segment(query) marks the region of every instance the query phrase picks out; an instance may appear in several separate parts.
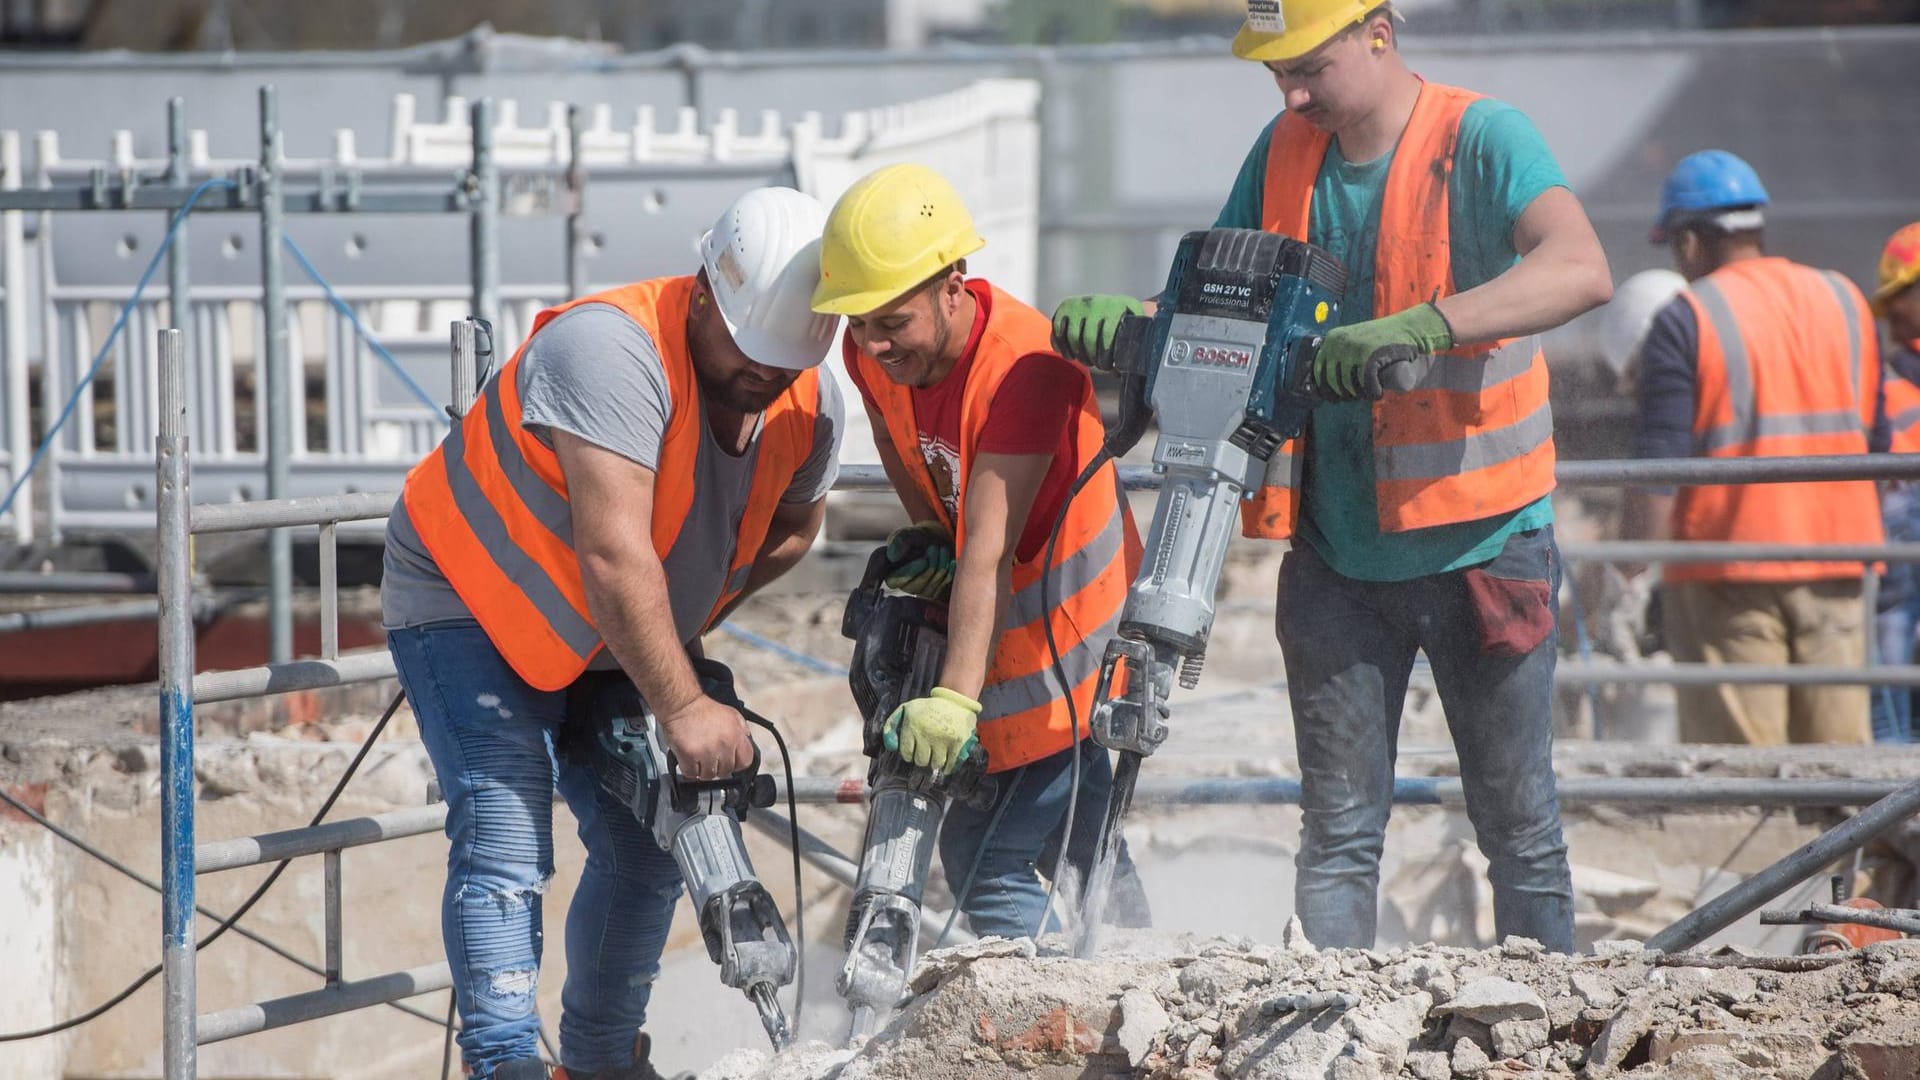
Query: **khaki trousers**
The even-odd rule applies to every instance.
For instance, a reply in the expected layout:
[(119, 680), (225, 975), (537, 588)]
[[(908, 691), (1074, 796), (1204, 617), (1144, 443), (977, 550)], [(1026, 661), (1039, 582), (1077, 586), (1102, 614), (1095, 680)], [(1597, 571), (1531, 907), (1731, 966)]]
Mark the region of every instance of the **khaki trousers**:
[[(1862, 582), (1856, 578), (1792, 583), (1691, 582), (1663, 585), (1662, 600), (1667, 640), (1674, 660), (1681, 663), (1865, 666), (1865, 632)], [(1870, 743), (1869, 689), (1862, 686), (1784, 686), (1752, 684), (1677, 688), (1679, 731), (1684, 742), (1768, 745), (1791, 743)]]

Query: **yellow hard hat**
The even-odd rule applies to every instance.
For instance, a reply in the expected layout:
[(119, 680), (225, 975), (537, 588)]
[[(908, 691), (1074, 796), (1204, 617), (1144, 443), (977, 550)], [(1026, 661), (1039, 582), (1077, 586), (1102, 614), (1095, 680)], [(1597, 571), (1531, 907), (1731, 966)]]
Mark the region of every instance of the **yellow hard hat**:
[(820, 280), (812, 295), (812, 309), (824, 314), (862, 316), (893, 301), (951, 264), (985, 246), (953, 185), (933, 170), (915, 163), (886, 166), (862, 178), (843, 194), (829, 213), (822, 238)]
[(1292, 60), (1310, 53), (1350, 26), (1358, 23), (1371, 11), (1381, 6), (1384, 0), (1247, 0), (1247, 19), (1232, 43), (1233, 54), (1239, 58), (1260, 62)]
[(1920, 222), (1914, 222), (1896, 231), (1888, 241), (1881, 257), (1878, 270), (1878, 287), (1874, 295), (1872, 304), (1876, 313), (1884, 314), (1885, 303), (1920, 280)]

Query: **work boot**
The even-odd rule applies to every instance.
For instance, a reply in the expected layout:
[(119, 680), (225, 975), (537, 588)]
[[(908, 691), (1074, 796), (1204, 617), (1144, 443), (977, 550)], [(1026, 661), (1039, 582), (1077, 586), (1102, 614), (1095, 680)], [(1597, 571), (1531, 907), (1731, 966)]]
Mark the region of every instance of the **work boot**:
[(553, 1073), (553, 1080), (670, 1080), (655, 1069), (650, 1062), (651, 1039), (643, 1032), (636, 1041), (633, 1062), (626, 1066), (619, 1066), (588, 1072), (571, 1072), (563, 1067), (556, 1068)]
[(492, 1073), (493, 1080), (549, 1080), (549, 1073), (546, 1064), (537, 1058), (524, 1058), (505, 1062), (495, 1067)]

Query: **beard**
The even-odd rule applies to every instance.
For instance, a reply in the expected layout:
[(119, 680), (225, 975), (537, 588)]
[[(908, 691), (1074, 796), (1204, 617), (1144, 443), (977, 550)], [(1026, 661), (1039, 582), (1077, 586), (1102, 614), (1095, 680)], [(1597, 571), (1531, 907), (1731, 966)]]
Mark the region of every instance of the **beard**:
[(792, 384), (798, 373), (771, 385), (743, 370), (735, 373), (730, 377), (715, 376), (695, 366), (696, 377), (704, 399), (728, 409), (745, 414), (756, 414), (770, 407)]

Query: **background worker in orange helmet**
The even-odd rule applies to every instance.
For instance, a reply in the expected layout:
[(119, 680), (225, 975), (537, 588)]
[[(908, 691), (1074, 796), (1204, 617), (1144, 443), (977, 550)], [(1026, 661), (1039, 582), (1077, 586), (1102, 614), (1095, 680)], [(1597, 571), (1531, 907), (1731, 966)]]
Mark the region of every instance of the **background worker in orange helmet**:
[[(1250, 0), (1234, 54), (1265, 66), (1286, 108), (1257, 138), (1214, 225), (1280, 232), (1328, 249), (1348, 270), (1340, 317), (1313, 362), (1317, 386), (1344, 395), (1376, 351), (1405, 344), (1436, 358), (1414, 390), (1375, 401), (1331, 401), (1315, 407), (1305, 436), (1281, 448), (1243, 519), (1248, 536), (1294, 539), (1280, 570), (1277, 631), (1286, 666), (1304, 794), (1295, 906), (1309, 938), (1320, 946), (1371, 946), (1375, 937), (1379, 865), (1390, 808), (1399, 718), (1416, 652), (1429, 656), (1460, 760), (1469, 815), (1490, 868), (1497, 936), (1525, 935), (1563, 952), (1573, 947), (1571, 884), (1550, 756), (1559, 569), (1551, 531), (1554, 454), (1546, 368), (1535, 336), (1609, 299), (1611, 278), (1594, 230), (1536, 129), (1516, 108), (1422, 79), (1402, 59), (1392, 5), (1364, 0)], [(1127, 297), (1081, 297), (1064, 302), (1055, 314), (1056, 335), (1072, 355), (1107, 348), (1119, 316), (1142, 306)]]
[[(842, 354), (871, 418), (881, 462), (914, 525), (892, 537), (888, 550), (921, 552), (887, 584), (947, 604), (947, 649), (936, 686), (927, 696), (906, 702), (886, 722), (906, 759), (948, 773), (976, 739), (1000, 784), (993, 808), (951, 805), (939, 834), (941, 859), (974, 933), (1022, 938), (1044, 930), (1046, 892), (1036, 873), (1052, 874), (1061, 849), (1084, 876), (1111, 788), (1111, 762), (1088, 732), (1098, 667), (1140, 563), (1141, 544), (1114, 466), (1107, 463), (1069, 503), (1069, 488), (1106, 439), (1088, 371), (1052, 351), (1047, 317), (982, 279), (966, 277), (966, 257), (985, 246), (957, 193), (943, 177), (920, 165), (885, 166), (857, 182), (835, 203), (824, 230), (815, 311), (847, 317)], [(1122, 924), (1144, 925), (1146, 900), (1124, 849), (1116, 874), (1116, 916)], [(1080, 782), (1072, 837), (1063, 834), (1076, 771)], [(1057, 676), (1044, 628), (1050, 621), (1066, 682)], [(1048, 562), (1055, 521), (1063, 521)]]
[[(1903, 453), (1920, 452), (1920, 285), (1920, 221), (1897, 230), (1887, 241), (1879, 262), (1877, 288), (1870, 305), (1885, 322), (1883, 388), (1891, 451)], [(1907, 665), (1914, 661), (1916, 626), (1920, 626), (1920, 565), (1890, 562), (1882, 575), (1877, 598), (1875, 662), (1887, 665)], [(1913, 691), (1903, 687), (1876, 687), (1873, 692), (1872, 726), (1875, 742), (1904, 743), (1913, 741), (1912, 721)], [(1920, 542), (1920, 489), (1911, 483), (1891, 482), (1882, 486), (1882, 520), (1889, 542)]]
[[(1667, 245), (1690, 287), (1656, 316), (1641, 350), (1639, 457), (1657, 458), (1858, 454), (1887, 448), (1880, 359), (1865, 296), (1843, 275), (1802, 265), (1766, 252), (1764, 222), (1770, 196), (1749, 163), (1724, 150), (1706, 150), (1681, 158), (1665, 181), (1652, 241)], [(1815, 664), (1858, 667), (1865, 663), (1865, 611), (1861, 562), (1667, 562), (1662, 569), (1662, 612), (1666, 641), (1676, 661), (1694, 663)], [(1694, 486), (1671, 490), (1641, 489), (1629, 495), (1625, 531), (1638, 538), (1797, 544), (1879, 544), (1883, 538), (1878, 492), (1872, 481)], [(1678, 688), (1680, 738), (1693, 742), (1776, 744), (1791, 742), (1862, 743), (1870, 741), (1869, 694), (1864, 686), (1793, 687), (1749, 684)]]

